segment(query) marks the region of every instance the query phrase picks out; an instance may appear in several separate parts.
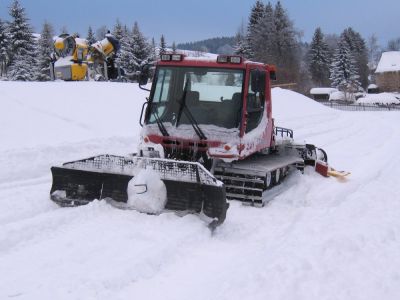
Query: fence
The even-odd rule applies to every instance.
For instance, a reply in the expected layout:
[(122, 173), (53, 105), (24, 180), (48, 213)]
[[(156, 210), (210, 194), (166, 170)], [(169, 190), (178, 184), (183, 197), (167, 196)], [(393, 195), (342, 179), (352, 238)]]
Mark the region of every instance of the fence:
[(330, 102), (319, 102), (322, 104), (329, 107), (340, 110), (349, 111), (400, 111), (400, 106), (398, 105), (375, 105), (355, 104), (346, 104)]

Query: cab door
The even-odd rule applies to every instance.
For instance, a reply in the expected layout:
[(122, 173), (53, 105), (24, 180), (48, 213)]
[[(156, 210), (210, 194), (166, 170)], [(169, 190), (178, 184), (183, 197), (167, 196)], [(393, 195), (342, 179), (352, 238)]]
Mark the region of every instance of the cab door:
[(246, 125), (245, 132), (247, 133), (257, 128), (263, 118), (265, 107), (266, 83), (265, 85), (266, 77), (266, 71), (262, 69), (252, 69), (249, 73), (248, 85), (247, 85), (246, 108)]
[(270, 75), (267, 67), (265, 65), (253, 66), (248, 67), (246, 79), (245, 90), (244, 108), (242, 134), (242, 150), (240, 154), (242, 158), (246, 157), (254, 153), (270, 147), (272, 142), (273, 122), (271, 114), (271, 109), (269, 77)]

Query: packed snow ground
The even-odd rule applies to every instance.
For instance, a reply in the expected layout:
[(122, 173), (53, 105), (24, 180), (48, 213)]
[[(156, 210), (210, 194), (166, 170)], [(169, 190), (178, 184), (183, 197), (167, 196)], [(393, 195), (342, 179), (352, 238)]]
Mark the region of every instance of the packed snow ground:
[(212, 234), (202, 221), (194, 215), (179, 216), (169, 213), (153, 216), (114, 208), (101, 201), (77, 208), (59, 208), (48, 199), (51, 182), (50, 165), (103, 153), (125, 154), (135, 151), (139, 133), (138, 117), (146, 94), (134, 84), (102, 83), (28, 83), (0, 82), (0, 249), (0, 299), (202, 299), (400, 299), (400, 161), (398, 153), (400, 141), (400, 112), (347, 112), (332, 110), (296, 93), (280, 89), (273, 89), (273, 110), (277, 125), (294, 129), (296, 140), (314, 143), (327, 151), (332, 166), (353, 172), (347, 183), (323, 178), (308, 168), (303, 176), (295, 171), (275, 192), (271, 202), (261, 210), (232, 201), (225, 223)]

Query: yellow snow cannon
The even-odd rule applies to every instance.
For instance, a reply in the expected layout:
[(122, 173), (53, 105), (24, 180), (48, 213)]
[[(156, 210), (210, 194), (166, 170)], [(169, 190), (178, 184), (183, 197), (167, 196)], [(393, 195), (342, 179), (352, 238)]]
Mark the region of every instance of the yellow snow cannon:
[(113, 55), (119, 50), (120, 46), (118, 40), (113, 37), (114, 36), (108, 35), (102, 40), (96, 42), (90, 46), (90, 55), (93, 56), (100, 56), (104, 59)]
[(77, 81), (84, 80), (86, 77), (88, 68), (87, 59), (88, 52), (89, 48), (86, 40), (73, 36), (67, 34), (63, 34), (56, 39), (54, 43), (54, 49), (58, 60), (54, 64), (54, 70), (52, 76), (55, 79), (59, 79), (69, 81)]
[(116, 65), (115, 61), (116, 55), (120, 48), (120, 44), (118, 40), (110, 34), (107, 34), (105, 38), (92, 44), (89, 48), (89, 53), (88, 57), (89, 65), (89, 78), (97, 81), (112, 80), (123, 81), (121, 72), (120, 68)]

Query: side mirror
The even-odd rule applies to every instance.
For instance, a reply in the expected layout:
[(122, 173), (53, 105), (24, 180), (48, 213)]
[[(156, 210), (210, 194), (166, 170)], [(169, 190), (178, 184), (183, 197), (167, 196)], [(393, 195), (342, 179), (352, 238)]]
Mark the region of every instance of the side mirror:
[(150, 66), (151, 65), (147, 64), (143, 66), (142, 65), (141, 71), (138, 71), (137, 73), (137, 77), (139, 85), (139, 88), (146, 91), (150, 91), (149, 89), (142, 87), (148, 83), (149, 77)]
[(265, 91), (266, 72), (265, 71), (261, 71), (257, 69), (251, 71), (251, 91), (255, 93), (260, 92), (264, 93)]
[(270, 79), (273, 80), (277, 80), (276, 73), (276, 71), (274, 70), (272, 71), (271, 69), (270, 74)]
[(145, 85), (147, 84), (149, 79), (147, 74), (146, 74), (142, 72), (141, 71), (138, 78), (138, 82), (140, 86)]

